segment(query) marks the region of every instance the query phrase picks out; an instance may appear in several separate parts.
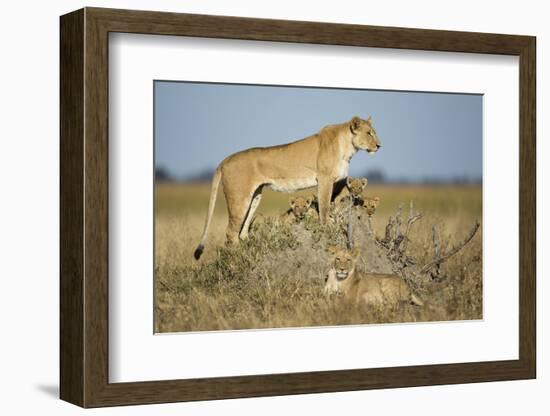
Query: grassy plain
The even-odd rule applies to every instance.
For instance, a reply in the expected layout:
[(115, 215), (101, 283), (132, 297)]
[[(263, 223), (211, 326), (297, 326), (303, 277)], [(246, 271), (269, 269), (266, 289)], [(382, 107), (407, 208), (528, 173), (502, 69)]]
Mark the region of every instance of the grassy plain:
[[(219, 192), (216, 208), (204, 255), (198, 263), (192, 258), (204, 224), (210, 190), (210, 184), (157, 184), (155, 192), (155, 332), (167, 332), (315, 326), (354, 324), (481, 319), (482, 312), (482, 227), (472, 241), (442, 266), (445, 279), (419, 288), (430, 306), (421, 308), (406, 304), (378, 311), (352, 304), (339, 297), (326, 298), (323, 294), (324, 273), (328, 270), (324, 250), (308, 251), (297, 242), (292, 228), (255, 227), (249, 240), (232, 247), (224, 246), (227, 217), (223, 191)], [(413, 199), (416, 209), (425, 215), (414, 225), (408, 250), (418, 261), (427, 263), (433, 256), (432, 226), (437, 225), (443, 245), (451, 246), (463, 238), (482, 213), (482, 194), (480, 186), (441, 186), (369, 185), (366, 192), (371, 196), (380, 196), (381, 203), (373, 219), (374, 231), (382, 237), (389, 216), (394, 215), (400, 203), (408, 204)], [(315, 256), (319, 266), (290, 268), (263, 267), (274, 257), (269, 254), (281, 250), (296, 256)], [(264, 218), (275, 217), (287, 209), (289, 195), (266, 190), (257, 214)], [(314, 193), (311, 189), (300, 194)]]

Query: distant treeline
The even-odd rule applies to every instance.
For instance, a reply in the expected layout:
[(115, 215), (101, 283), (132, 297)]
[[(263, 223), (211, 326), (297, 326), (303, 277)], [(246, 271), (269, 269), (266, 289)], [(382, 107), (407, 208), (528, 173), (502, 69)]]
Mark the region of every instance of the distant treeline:
[[(440, 177), (425, 177), (412, 179), (404, 177), (389, 177), (381, 170), (376, 169), (374, 170), (368, 170), (363, 174), (357, 176), (368, 178), (370, 184), (415, 184), (438, 185), (446, 185), (453, 184), (458, 185), (473, 184), (482, 184), (482, 177), (477, 177), (473, 178), (468, 176)], [(171, 182), (176, 183), (208, 183), (212, 180), (214, 169), (206, 169), (190, 176), (182, 177), (177, 177), (171, 174), (166, 168), (159, 167), (155, 169), (155, 181), (159, 183), (167, 183)]]

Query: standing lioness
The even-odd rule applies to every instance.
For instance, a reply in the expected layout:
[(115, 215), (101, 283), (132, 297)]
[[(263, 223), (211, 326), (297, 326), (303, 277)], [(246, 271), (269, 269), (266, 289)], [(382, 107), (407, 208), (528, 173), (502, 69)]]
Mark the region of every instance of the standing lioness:
[(377, 151), (381, 144), (372, 125), (371, 116), (367, 121), (354, 116), (350, 122), (325, 127), (316, 134), (294, 142), (273, 147), (253, 148), (236, 153), (223, 160), (217, 168), (213, 178), (207, 218), (201, 240), (194, 254), (197, 260), (202, 254), (214, 208), (219, 184), (222, 180), (229, 216), (226, 234), (227, 240), (231, 242), (247, 237), (250, 223), (260, 202), (263, 187), (268, 186), (277, 191), (284, 192), (292, 192), (312, 187), (318, 186), (318, 200), (321, 223), (326, 223), (334, 183), (347, 177), (350, 160), (358, 150)]

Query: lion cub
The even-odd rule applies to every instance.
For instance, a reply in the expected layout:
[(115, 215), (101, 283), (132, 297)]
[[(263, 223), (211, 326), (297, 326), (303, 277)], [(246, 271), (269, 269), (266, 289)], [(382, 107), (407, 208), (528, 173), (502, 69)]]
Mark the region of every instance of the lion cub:
[(342, 201), (346, 199), (351, 198), (354, 203), (361, 201), (361, 195), (365, 189), (369, 181), (365, 178), (357, 178), (347, 177), (345, 185), (341, 190), (336, 196), (334, 200), (335, 205), (339, 205)]
[(395, 305), (403, 301), (410, 302), (419, 306), (423, 306), (423, 301), (416, 295), (412, 291), (405, 281), (398, 276), (386, 274), (366, 273), (359, 272), (355, 269), (359, 254), (357, 248), (349, 250), (329, 245), (328, 250), (333, 259), (332, 267), (330, 269), (324, 290), (325, 294), (338, 293), (343, 293), (345, 297), (356, 303), (364, 303), (370, 306)]
[(289, 224), (294, 222), (298, 222), (303, 220), (307, 217), (319, 219), (319, 215), (317, 211), (314, 207), (317, 199), (313, 196), (305, 197), (299, 196), (297, 197), (291, 197), (289, 200), (290, 208), (286, 212), (281, 215), (281, 222), (285, 224)]
[(359, 204), (358, 206), (362, 209), (364, 209), (367, 214), (368, 217), (372, 217), (375, 213), (378, 206), (380, 202), (380, 198), (377, 196), (371, 198), (366, 196), (362, 196), (359, 200)]

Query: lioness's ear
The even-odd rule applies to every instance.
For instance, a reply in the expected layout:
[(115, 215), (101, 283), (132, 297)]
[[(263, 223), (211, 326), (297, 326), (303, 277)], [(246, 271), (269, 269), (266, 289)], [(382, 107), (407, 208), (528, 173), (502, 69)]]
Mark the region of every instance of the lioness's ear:
[(331, 255), (335, 255), (338, 249), (338, 247), (333, 245), (329, 245), (326, 247), (326, 251)]
[(350, 123), (352, 131), (353, 132), (354, 132), (360, 128), (361, 124), (361, 120), (359, 117), (355, 116), (354, 116), (351, 121)]
[(372, 122), (372, 118), (369, 114), (369, 116), (367, 120), (367, 121), (370, 125)]
[(376, 195), (373, 199), (375, 206), (376, 207), (377, 207), (380, 201), (380, 198), (377, 196)]
[(359, 256), (360, 253), (358, 248), (356, 247), (351, 250), (351, 254), (354, 260), (356, 260)]
[(360, 181), (362, 182), (362, 186), (365, 187), (366, 187), (368, 183), (368, 179), (366, 178), (364, 178)]

